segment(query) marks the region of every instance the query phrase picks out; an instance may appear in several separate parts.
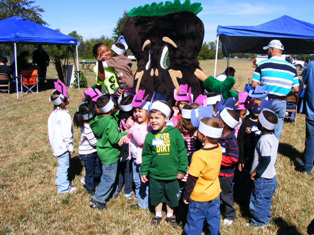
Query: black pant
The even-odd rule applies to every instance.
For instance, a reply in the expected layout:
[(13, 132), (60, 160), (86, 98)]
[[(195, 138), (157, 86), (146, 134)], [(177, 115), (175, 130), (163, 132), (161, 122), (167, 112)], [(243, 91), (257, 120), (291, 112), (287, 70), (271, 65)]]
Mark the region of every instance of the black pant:
[(222, 176), (219, 177), (221, 189), (222, 191), (220, 195), (221, 199), (221, 209), (225, 219), (233, 220), (235, 219), (236, 211), (234, 207), (233, 206), (234, 202), (233, 193), (233, 186), (232, 188), (233, 181), (233, 177), (228, 178), (226, 177), (220, 177)]

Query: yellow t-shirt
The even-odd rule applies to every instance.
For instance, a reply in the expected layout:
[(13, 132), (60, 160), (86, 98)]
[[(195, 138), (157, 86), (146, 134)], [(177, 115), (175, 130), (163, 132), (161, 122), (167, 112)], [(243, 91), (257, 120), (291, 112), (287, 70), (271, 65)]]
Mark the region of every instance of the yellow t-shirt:
[(200, 202), (204, 202), (212, 200), (218, 197), (221, 191), (219, 179), (219, 174), (222, 158), (222, 150), (219, 144), (218, 147), (211, 148), (207, 150), (208, 149), (202, 149), (197, 151), (193, 154), (191, 164), (189, 169), (188, 174), (195, 177), (199, 177), (192, 192), (190, 198), (195, 201)]
[(116, 74), (115, 73), (113, 68), (104, 68), (105, 74), (105, 78), (104, 82), (98, 80), (98, 63), (97, 61), (96, 65), (93, 70), (96, 78), (96, 83), (97, 85), (101, 85), (104, 84), (108, 90), (109, 93), (112, 94), (113, 94), (115, 90), (119, 87), (119, 85)]

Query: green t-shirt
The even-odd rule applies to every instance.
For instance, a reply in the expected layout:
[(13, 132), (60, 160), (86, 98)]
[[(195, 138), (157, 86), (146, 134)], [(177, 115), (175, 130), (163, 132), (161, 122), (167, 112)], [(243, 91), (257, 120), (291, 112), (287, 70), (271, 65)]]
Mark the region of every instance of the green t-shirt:
[(104, 68), (105, 74), (105, 78), (104, 82), (98, 80), (98, 62), (97, 62), (93, 70), (94, 70), (94, 72), (96, 80), (96, 84), (99, 86), (103, 84), (105, 85), (107, 89), (110, 94), (113, 94), (115, 91), (119, 86), (118, 80), (113, 68)]

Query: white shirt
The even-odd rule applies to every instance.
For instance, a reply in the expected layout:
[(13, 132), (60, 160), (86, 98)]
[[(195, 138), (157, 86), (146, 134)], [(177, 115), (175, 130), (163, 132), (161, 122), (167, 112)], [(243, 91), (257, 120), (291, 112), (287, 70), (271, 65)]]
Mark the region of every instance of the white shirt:
[(54, 156), (59, 156), (66, 152), (67, 151), (72, 151), (73, 149), (73, 137), (72, 122), (71, 117), (68, 111), (57, 108), (50, 115), (48, 119), (48, 132), (49, 140), (52, 150)]
[(218, 81), (223, 82), (227, 77), (225, 73), (223, 73), (219, 75), (214, 79), (220, 80)]
[(97, 140), (88, 123), (84, 123), (84, 127), (80, 128), (80, 132), (81, 134), (80, 139), (79, 150), (79, 154), (81, 155), (85, 155), (93, 153), (97, 151), (96, 148)]

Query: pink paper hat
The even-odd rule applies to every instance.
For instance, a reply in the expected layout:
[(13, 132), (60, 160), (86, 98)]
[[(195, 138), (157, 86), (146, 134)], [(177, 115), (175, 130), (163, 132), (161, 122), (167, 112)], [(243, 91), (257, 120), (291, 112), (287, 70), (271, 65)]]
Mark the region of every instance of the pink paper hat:
[(174, 99), (177, 101), (189, 101), (191, 104), (192, 102), (191, 94), (192, 92), (191, 86), (189, 89), (188, 84), (181, 84), (179, 87), (179, 91), (176, 90), (178, 89), (174, 89)]
[(145, 90), (139, 90), (137, 94), (133, 97), (132, 104), (133, 107), (142, 107), (147, 102), (146, 99), (147, 99), (149, 95), (148, 93), (145, 98), (145, 94)]
[(92, 88), (88, 88), (88, 89), (84, 91), (84, 97), (82, 96), (84, 99), (87, 99), (89, 96), (93, 102), (96, 102), (98, 98), (102, 96), (102, 94), (96, 87), (95, 90)]
[(196, 99), (194, 102), (195, 103), (200, 105), (201, 106), (207, 106), (207, 101), (206, 103), (207, 97), (208, 96), (200, 94)]
[(54, 82), (54, 86), (56, 90), (60, 92), (64, 97), (67, 97), (67, 93), (65, 84), (60, 80), (57, 80), (57, 82)]
[(239, 104), (237, 108), (237, 110), (246, 110), (245, 103), (248, 97), (248, 93), (246, 92), (239, 92), (238, 94), (238, 98)]

